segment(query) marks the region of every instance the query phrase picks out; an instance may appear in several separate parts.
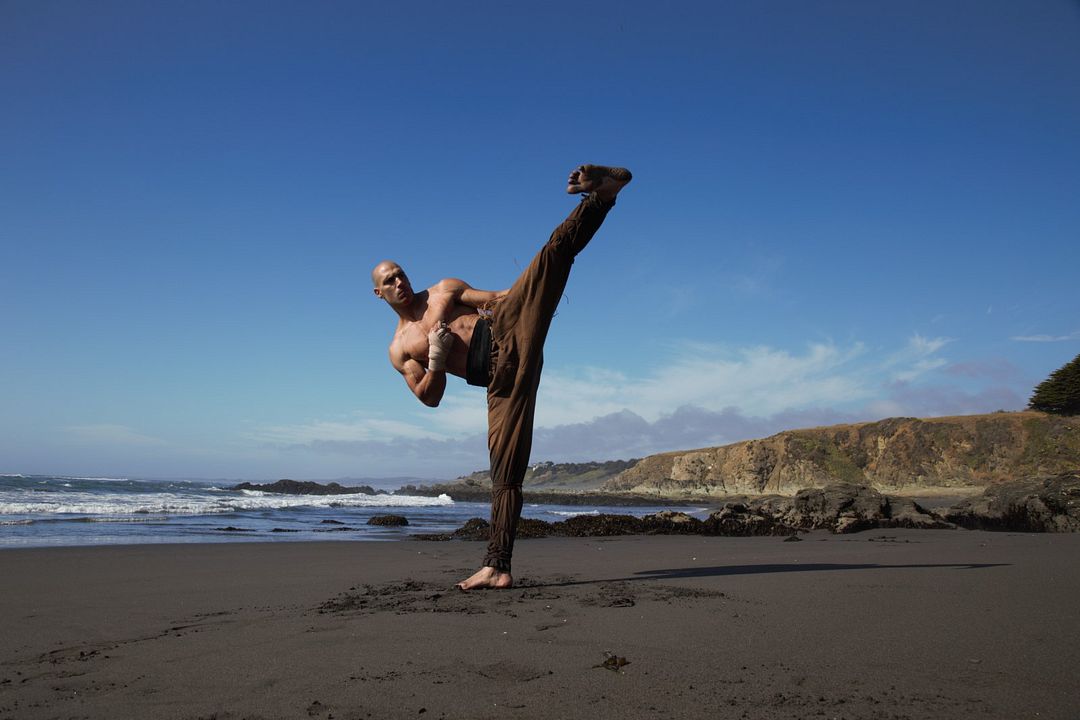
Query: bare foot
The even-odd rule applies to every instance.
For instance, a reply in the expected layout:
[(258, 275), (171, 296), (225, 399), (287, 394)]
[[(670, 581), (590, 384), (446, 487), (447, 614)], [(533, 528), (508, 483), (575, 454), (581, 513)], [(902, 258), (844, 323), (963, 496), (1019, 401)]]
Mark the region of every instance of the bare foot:
[(585, 164), (572, 171), (568, 179), (567, 193), (593, 193), (605, 200), (613, 200), (620, 190), (631, 181), (632, 175), (629, 170), (622, 168)]
[(491, 567), (483, 567), (467, 579), (457, 584), (456, 587), (463, 591), (467, 591), (475, 589), (502, 589), (512, 587), (513, 582), (511, 574), (506, 572), (502, 572)]

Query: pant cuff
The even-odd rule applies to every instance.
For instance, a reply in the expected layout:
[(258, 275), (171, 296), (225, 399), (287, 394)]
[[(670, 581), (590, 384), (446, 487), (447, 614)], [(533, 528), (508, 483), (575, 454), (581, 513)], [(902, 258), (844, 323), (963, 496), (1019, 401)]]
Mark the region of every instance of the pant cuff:
[(509, 559), (489, 558), (484, 561), (484, 567), (490, 567), (500, 572), (511, 573), (511, 563)]

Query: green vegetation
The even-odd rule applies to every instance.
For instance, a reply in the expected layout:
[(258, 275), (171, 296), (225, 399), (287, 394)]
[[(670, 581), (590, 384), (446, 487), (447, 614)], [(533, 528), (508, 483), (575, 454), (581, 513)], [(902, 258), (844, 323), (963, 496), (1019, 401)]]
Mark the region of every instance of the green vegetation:
[(1057, 418), (1030, 419), (1024, 423), (1027, 434), (1027, 438), (1020, 461), (1022, 468), (1035, 472), (1057, 472), (1073, 469), (1077, 466), (1077, 459), (1080, 455), (1080, 429), (1075, 422)]
[(1047, 379), (1037, 386), (1029, 402), (1029, 408), (1055, 414), (1068, 415), (1080, 413), (1080, 354), (1071, 361), (1052, 373)]
[(795, 456), (810, 461), (823, 470), (831, 477), (839, 481), (859, 483), (866, 481), (865, 473), (838, 443), (836, 438), (827, 437), (819, 431), (811, 431), (807, 433), (797, 432), (791, 434), (790, 446), (795, 452)]

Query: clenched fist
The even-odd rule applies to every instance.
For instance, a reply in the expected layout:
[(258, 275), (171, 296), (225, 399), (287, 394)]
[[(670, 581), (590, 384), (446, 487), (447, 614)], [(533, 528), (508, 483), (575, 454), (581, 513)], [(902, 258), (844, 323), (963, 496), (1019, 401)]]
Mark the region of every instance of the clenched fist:
[(455, 337), (451, 332), (448, 325), (441, 321), (428, 335), (429, 346), (428, 359), (428, 371), (445, 371), (447, 356), (455, 341)]

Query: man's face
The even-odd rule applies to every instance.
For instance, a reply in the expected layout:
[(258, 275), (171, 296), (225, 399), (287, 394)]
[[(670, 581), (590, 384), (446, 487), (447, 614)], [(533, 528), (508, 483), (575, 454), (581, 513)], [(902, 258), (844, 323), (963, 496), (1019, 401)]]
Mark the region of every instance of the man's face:
[(414, 294), (408, 278), (400, 266), (395, 263), (385, 262), (377, 266), (373, 273), (374, 291), (375, 295), (384, 299), (392, 306), (407, 305), (413, 298)]

